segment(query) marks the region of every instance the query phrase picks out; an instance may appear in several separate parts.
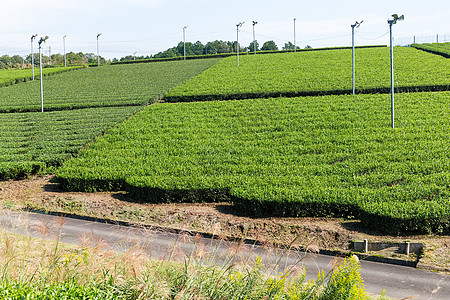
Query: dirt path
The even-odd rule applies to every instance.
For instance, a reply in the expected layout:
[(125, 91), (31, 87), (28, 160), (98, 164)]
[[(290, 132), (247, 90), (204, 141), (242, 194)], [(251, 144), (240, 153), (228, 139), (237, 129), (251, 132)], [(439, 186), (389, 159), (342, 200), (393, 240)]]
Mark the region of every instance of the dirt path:
[[(427, 247), (421, 262), (443, 268), (450, 268), (450, 237), (430, 235), (424, 236), (388, 236), (366, 231), (361, 227), (359, 221), (336, 219), (312, 218), (249, 218), (238, 214), (229, 203), (197, 204), (184, 203), (180, 204), (154, 204), (136, 203), (124, 193), (68, 193), (61, 190), (57, 184), (51, 182), (52, 176), (46, 176), (16, 181), (6, 181), (0, 182), (0, 204), (5, 209), (33, 209), (72, 213), (87, 216), (154, 225), (182, 230), (209, 233), (224, 237), (244, 237), (257, 240), (264, 243), (277, 243), (285, 245), (291, 245), (312, 251), (324, 250), (341, 251), (348, 251), (350, 241), (364, 240), (390, 242), (423, 242)], [(415, 260), (414, 256), (386, 252), (376, 254), (408, 260)]]

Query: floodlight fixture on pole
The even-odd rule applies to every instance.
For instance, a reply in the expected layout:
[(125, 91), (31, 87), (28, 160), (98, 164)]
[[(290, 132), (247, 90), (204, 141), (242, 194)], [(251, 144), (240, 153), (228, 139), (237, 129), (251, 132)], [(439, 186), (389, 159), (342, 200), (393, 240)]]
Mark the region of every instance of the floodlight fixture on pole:
[(35, 78), (34, 71), (34, 58), (33, 43), (34, 39), (39, 35), (35, 34), (31, 36), (31, 48), (32, 64), (32, 80), (36, 79)]
[(388, 20), (390, 35), (390, 55), (391, 75), (391, 127), (395, 129), (394, 120), (394, 70), (393, 51), (393, 40), (392, 29), (392, 25), (397, 23), (397, 21), (401, 21), (404, 20), (404, 15), (398, 16), (397, 14), (393, 14), (392, 17), (394, 18)]
[(355, 28), (357, 28), (361, 25), (363, 21), (357, 22), (356, 20), (355, 24), (351, 25), (352, 31), (352, 93), (354, 96), (355, 92), (355, 49), (354, 36), (354, 32)]
[(44, 37), (46, 38), (41, 37), (38, 43), (39, 45), (39, 55), (40, 73), (40, 86), (41, 104), (41, 112), (44, 112), (43, 99), (43, 80), (42, 65), (41, 46), (42, 43), (46, 43), (44, 42), (50, 37), (46, 36)]
[(240, 48), (239, 43), (239, 29), (244, 23), (245, 22), (241, 22), (236, 25), (237, 29), (237, 41), (236, 45), (237, 57), (237, 67), (239, 67), (239, 52)]
[(188, 27), (189, 26), (184, 26), (183, 29), (183, 50), (184, 60), (186, 60), (186, 50), (185, 35), (185, 31)]
[(64, 67), (66, 67), (66, 56), (65, 43), (65, 39), (67, 36), (68, 35), (64, 35), (63, 38), (63, 44), (64, 60)]
[(256, 56), (256, 50), (257, 52), (256, 45), (255, 30), (255, 25), (259, 22), (253, 21), (252, 20), (253, 24), (253, 39), (254, 49), (254, 53)]
[(294, 42), (294, 52), (296, 52), (296, 18), (293, 19), (294, 25), (294, 40), (293, 38)]
[(97, 33), (97, 52), (98, 66), (100, 66), (100, 62), (99, 49), (99, 38), (102, 34), (103, 33), (99, 33), (98, 35)]

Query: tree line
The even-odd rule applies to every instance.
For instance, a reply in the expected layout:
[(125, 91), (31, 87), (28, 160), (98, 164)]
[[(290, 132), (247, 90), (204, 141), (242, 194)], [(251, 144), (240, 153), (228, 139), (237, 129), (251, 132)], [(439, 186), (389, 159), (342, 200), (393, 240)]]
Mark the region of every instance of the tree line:
[[(0, 69), (23, 68), (30, 68), (32, 63), (32, 55), (30, 54), (26, 56), (15, 55), (13, 56), (6, 55), (0, 56)], [(66, 54), (66, 65), (78, 65), (97, 64), (97, 57), (94, 53), (70, 52)], [(59, 66), (64, 65), (64, 55), (57, 53), (59, 54), (53, 54), (50, 56), (42, 55), (42, 60), (43, 66), (48, 66), (57, 65)], [(35, 66), (39, 65), (39, 54), (34, 52), (34, 60)], [(100, 56), (101, 63), (107, 62), (104, 58)]]
[[(236, 52), (237, 45), (237, 41), (230, 41), (216, 40), (214, 41), (203, 44), (199, 41), (194, 43), (190, 42), (182, 43), (184, 42), (179, 42), (177, 46), (168, 49), (151, 56), (133, 56), (131, 55), (123, 57), (119, 59), (113, 59), (113, 61), (127, 61), (139, 59), (162, 58), (170, 58), (184, 55), (184, 47), (186, 47), (186, 55), (188, 56), (229, 53)], [(251, 52), (255, 51), (255, 45), (256, 47), (256, 51), (275, 51), (279, 50), (277, 44), (273, 40), (269, 41), (265, 41), (261, 48), (257, 41), (250, 43), (248, 47), (240, 47), (239, 52)], [(290, 42), (284, 44), (281, 50), (294, 50), (294, 45)], [(295, 49), (300, 49), (300, 47), (296, 45)], [(311, 48), (309, 45), (304, 48)]]

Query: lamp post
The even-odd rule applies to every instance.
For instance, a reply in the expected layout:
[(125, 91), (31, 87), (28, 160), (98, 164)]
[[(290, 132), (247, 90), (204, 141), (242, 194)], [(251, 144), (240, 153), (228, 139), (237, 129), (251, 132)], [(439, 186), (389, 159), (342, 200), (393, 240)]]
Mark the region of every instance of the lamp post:
[(393, 51), (393, 40), (392, 29), (392, 25), (397, 23), (397, 21), (401, 21), (404, 20), (404, 15), (399, 16), (396, 14), (392, 14), (393, 19), (388, 19), (389, 28), (390, 34), (390, 56), (391, 76), (391, 127), (395, 129), (394, 122), (394, 70)]
[(236, 25), (237, 29), (237, 42), (236, 46), (237, 56), (237, 67), (239, 67), (239, 49), (240, 51), (239, 42), (239, 29), (244, 23), (245, 22), (241, 22)]
[(64, 60), (64, 67), (66, 67), (66, 56), (65, 43), (65, 39), (67, 36), (68, 35), (64, 35), (63, 38), (63, 44)]
[(99, 33), (98, 35), (97, 33), (97, 52), (98, 66), (100, 66), (100, 62), (99, 49), (99, 38), (102, 34), (103, 33)]
[(41, 112), (44, 112), (43, 99), (43, 80), (42, 65), (41, 46), (42, 43), (46, 43), (45, 42), (49, 37), (47, 36), (44, 38), (41, 37), (38, 43), (39, 45), (39, 55), (40, 73), (40, 86), (41, 104)]
[(185, 36), (185, 32), (188, 27), (189, 26), (184, 26), (183, 29), (183, 50), (184, 60), (186, 60), (186, 49)]
[(256, 51), (256, 45), (255, 30), (255, 25), (259, 22), (253, 21), (253, 38), (254, 48), (254, 52), (255, 56), (256, 54), (257, 49)]
[(31, 44), (32, 66), (32, 79), (33, 81), (35, 77), (34, 72), (34, 59), (33, 44), (34, 39), (37, 37), (37, 34), (31, 36)]
[(296, 18), (293, 19), (294, 23), (294, 52), (296, 52)]
[(136, 56), (137, 52), (134, 52), (133, 55), (133, 60), (135, 61), (136, 60)]
[(360, 26), (363, 21), (359, 22), (355, 22), (355, 24), (351, 25), (352, 31), (352, 93), (354, 96), (355, 92), (355, 51), (354, 34), (354, 30)]

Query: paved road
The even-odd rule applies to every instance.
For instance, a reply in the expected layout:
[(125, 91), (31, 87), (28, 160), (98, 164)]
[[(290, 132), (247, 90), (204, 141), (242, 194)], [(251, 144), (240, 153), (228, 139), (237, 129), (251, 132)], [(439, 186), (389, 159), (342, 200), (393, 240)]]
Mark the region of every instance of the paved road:
[[(336, 258), (330, 256), (307, 254), (296, 251), (291, 251), (225, 241), (185, 236), (139, 228), (135, 228), (69, 218), (64, 218), (34, 213), (2, 212), (0, 216), (1, 227), (11, 232), (55, 239), (59, 236), (62, 242), (74, 244), (81, 244), (86, 243), (97, 244), (101, 243), (117, 251), (125, 251), (134, 246), (138, 246), (146, 250), (148, 254), (157, 259), (170, 257), (181, 260), (193, 253), (200, 255), (203, 250), (207, 253), (214, 253), (214, 259), (210, 261), (205, 257), (205, 263), (211, 263), (218, 264), (226, 262), (240, 263), (253, 262), (257, 256), (262, 258), (266, 273), (276, 273), (293, 266), (305, 267), (307, 280), (315, 277), (320, 269), (326, 272), (330, 271)], [(361, 274), (364, 280), (367, 292), (379, 295), (384, 288), (387, 296), (400, 299), (410, 296), (417, 296), (410, 299), (450, 299), (450, 276), (406, 267), (361, 261)]]

